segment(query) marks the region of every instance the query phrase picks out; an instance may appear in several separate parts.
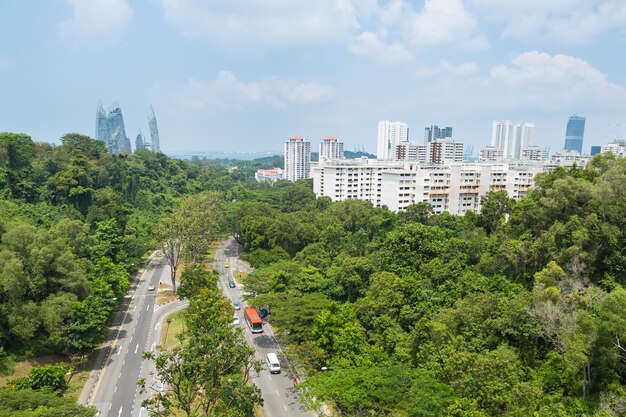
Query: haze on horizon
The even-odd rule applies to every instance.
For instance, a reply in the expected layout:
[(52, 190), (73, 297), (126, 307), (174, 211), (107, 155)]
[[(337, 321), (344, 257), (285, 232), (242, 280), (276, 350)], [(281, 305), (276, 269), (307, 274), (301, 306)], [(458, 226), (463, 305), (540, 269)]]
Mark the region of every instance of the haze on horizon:
[(118, 100), (122, 108), (128, 136), (134, 138), (138, 129), (147, 129), (146, 113), (152, 104), (158, 118), (162, 150), (169, 154), (190, 151), (280, 151), (285, 140), (293, 134), (303, 135), (315, 145), (328, 134), (340, 137), (350, 151), (356, 146), (375, 153), (378, 119), (400, 120), (409, 123), (411, 139), (421, 140), (425, 125), (453, 126), (455, 139), (479, 148), (489, 144), (492, 119), (536, 122), (535, 143), (555, 151), (563, 147), (567, 118), (575, 113), (587, 117), (584, 150), (626, 134), (626, 57), (626, 2), (619, 0), (560, 0), (556, 1), (518, 0), (319, 0), (315, 2), (218, 0), (208, 2), (197, 0), (56, 0), (45, 2), (27, 0), (0, 4), (4, 36), (0, 38), (0, 131), (24, 132), (38, 141), (56, 142), (67, 131), (94, 136), (97, 99), (107, 103)]

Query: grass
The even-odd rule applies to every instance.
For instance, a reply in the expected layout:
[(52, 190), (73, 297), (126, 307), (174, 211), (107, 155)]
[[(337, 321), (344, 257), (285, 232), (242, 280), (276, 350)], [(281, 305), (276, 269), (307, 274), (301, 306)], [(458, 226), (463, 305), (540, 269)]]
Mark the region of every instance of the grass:
[(184, 328), (184, 317), (186, 309), (175, 312), (169, 315), (164, 322), (161, 332), (160, 345), (162, 349), (169, 351), (180, 343), (179, 339), (176, 336), (183, 332)]
[(244, 282), (245, 278), (249, 275), (247, 272), (243, 272), (238, 270), (233, 270), (233, 274), (237, 282)]

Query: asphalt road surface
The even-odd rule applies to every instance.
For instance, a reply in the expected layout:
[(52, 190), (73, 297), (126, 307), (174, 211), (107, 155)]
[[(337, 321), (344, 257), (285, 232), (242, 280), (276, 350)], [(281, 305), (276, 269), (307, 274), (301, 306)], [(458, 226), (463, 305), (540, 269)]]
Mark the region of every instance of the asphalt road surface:
[[(141, 407), (141, 402), (150, 396), (152, 389), (160, 389), (151, 374), (154, 370), (153, 362), (142, 358), (142, 352), (154, 350), (159, 342), (163, 319), (172, 312), (185, 307), (186, 302), (176, 301), (157, 307), (156, 296), (161, 280), (165, 283), (169, 282), (170, 271), (164, 259), (157, 258), (148, 264), (121, 305), (125, 309), (117, 337), (114, 341), (95, 387), (90, 403), (99, 410), (98, 417), (147, 417), (147, 411)], [(136, 382), (142, 378), (146, 378), (146, 387), (151, 388), (141, 395)], [(149, 285), (153, 285), (156, 290), (148, 290)]]
[[(281, 373), (271, 375), (266, 367), (257, 375), (253, 375), (252, 382), (260, 388), (264, 401), (264, 412), (266, 417), (315, 417), (312, 412), (304, 410), (299, 400), (298, 393), (293, 381), (294, 377), (269, 325), (264, 323), (264, 333), (256, 334), (251, 333), (243, 318), (243, 309), (247, 306), (242, 297), (241, 283), (237, 282), (237, 288), (229, 288), (228, 283), (231, 279), (236, 281), (233, 275), (233, 270), (239, 270), (247, 272), (251, 272), (250, 268), (239, 260), (239, 247), (232, 237), (221, 244), (215, 255), (214, 268), (220, 272), (219, 286), (227, 297), (233, 302), (241, 302), (241, 310), (236, 312), (240, 318), (240, 324), (244, 329), (244, 335), (249, 344), (255, 349), (257, 358), (265, 363), (267, 353), (273, 352), (277, 354), (281, 363)], [(224, 263), (229, 263), (229, 268), (224, 268)]]

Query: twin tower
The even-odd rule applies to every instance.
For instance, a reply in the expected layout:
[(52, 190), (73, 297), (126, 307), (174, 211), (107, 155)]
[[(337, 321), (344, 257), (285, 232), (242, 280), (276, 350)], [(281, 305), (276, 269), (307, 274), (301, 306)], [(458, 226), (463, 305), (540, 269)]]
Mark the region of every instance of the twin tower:
[[(99, 100), (96, 115), (96, 139), (104, 142), (110, 154), (115, 154), (125, 152), (132, 152), (130, 139), (126, 135), (123, 117), (121, 108), (118, 102), (114, 102), (106, 112)], [(147, 142), (140, 129), (135, 142), (135, 149), (149, 149), (155, 152), (160, 152), (159, 136), (156, 117), (153, 109), (151, 106), (148, 115), (148, 122), (150, 133), (150, 142)]]

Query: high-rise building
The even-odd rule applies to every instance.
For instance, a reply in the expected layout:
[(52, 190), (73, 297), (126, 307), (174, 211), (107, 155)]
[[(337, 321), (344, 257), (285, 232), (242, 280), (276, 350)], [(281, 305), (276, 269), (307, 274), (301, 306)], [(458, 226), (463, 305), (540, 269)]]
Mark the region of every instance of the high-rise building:
[(515, 131), (513, 146), (511, 148), (508, 157), (517, 160), (521, 159), (524, 150), (529, 147), (533, 145), (533, 139), (535, 124), (533, 123), (524, 122), (516, 125), (514, 129)]
[(344, 143), (340, 141), (334, 136), (326, 136), (322, 141), (319, 146), (319, 159), (325, 158), (326, 159), (340, 159), (344, 158)]
[(501, 150), (504, 158), (508, 158), (511, 153), (513, 146), (514, 139), (514, 135), (513, 124), (508, 120), (499, 120), (501, 121), (493, 120), (491, 146), (497, 149)]
[(114, 154), (125, 152), (131, 152), (131, 145), (130, 140), (126, 135), (123, 117), (121, 107), (115, 101), (105, 113), (101, 102), (99, 100), (96, 117), (96, 139), (102, 140), (105, 144), (109, 153)]
[(153, 152), (161, 152), (160, 147), (160, 142), (158, 129), (157, 122), (154, 110), (151, 105), (148, 115), (148, 121), (150, 133), (151, 143), (151, 147)]
[(447, 127), (441, 128), (437, 125), (433, 125), (425, 128), (424, 137), (424, 143), (436, 142), (440, 139), (452, 138), (452, 127)]
[(136, 150), (143, 149), (145, 146), (145, 139), (143, 134), (141, 130), (139, 129), (138, 133), (135, 140), (135, 148)]
[(289, 138), (285, 144), (284, 149), (284, 179), (291, 181), (295, 181), (310, 177), (310, 161), (311, 151), (310, 142), (307, 141), (301, 136), (296, 135)]
[(439, 139), (427, 145), (427, 159), (429, 163), (437, 164), (454, 163), (459, 163), (463, 162), (464, 148), (464, 144), (460, 142), (457, 142), (450, 138), (443, 139)]
[(395, 148), (400, 142), (404, 142), (408, 140), (408, 125), (402, 122), (385, 120), (381, 120), (378, 124), (377, 155), (377, 159), (384, 160), (388, 160), (393, 159), (393, 155)]
[(583, 141), (585, 126), (585, 117), (581, 117), (574, 115), (569, 118), (567, 125), (566, 132), (566, 136), (564, 150), (569, 151), (576, 151), (580, 154), (582, 154)]

